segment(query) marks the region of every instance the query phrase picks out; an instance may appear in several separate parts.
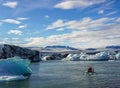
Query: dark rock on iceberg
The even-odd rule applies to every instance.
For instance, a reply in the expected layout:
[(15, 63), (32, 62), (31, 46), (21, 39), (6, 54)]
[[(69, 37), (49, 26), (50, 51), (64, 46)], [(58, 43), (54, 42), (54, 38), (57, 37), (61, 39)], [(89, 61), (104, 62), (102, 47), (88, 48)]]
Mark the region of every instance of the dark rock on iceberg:
[(18, 46), (3, 44), (5, 45), (0, 45), (0, 59), (4, 59), (16, 56), (18, 56), (24, 59), (28, 59), (32, 62), (36, 62), (40, 61), (39, 52), (35, 50), (31, 50), (26, 48), (23, 48)]
[(67, 57), (68, 54), (65, 54), (55, 53), (47, 56), (43, 56), (43, 58), (40, 58), (44, 61), (49, 60), (62, 60), (62, 59)]

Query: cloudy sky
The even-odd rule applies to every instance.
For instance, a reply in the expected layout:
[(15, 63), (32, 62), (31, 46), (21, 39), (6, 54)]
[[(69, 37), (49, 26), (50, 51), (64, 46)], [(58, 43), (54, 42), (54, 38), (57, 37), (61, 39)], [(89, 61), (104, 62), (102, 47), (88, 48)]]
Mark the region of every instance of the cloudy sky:
[(44, 47), (50, 45), (63, 45), (81, 48), (88, 48), (103, 47), (109, 45), (120, 45), (120, 0), (0, 0), (0, 44), (12, 44), (25, 47), (28, 46), (35, 46)]

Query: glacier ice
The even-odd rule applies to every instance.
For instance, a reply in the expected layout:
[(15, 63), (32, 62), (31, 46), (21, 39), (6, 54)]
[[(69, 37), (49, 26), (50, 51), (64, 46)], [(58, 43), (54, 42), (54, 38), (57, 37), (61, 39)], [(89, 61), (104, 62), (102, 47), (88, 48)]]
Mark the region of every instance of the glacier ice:
[(120, 52), (116, 54), (116, 59), (120, 60)]
[(81, 52), (83, 53), (77, 54), (70, 54), (65, 58), (63, 60), (78, 61), (78, 60), (81, 61), (100, 61), (109, 60), (109, 57), (111, 55), (107, 52), (101, 52), (95, 55), (89, 55), (85, 53)]
[(12, 57), (14, 58), (1, 59), (0, 62), (0, 81), (5, 80), (9, 81), (7, 80), (13, 80), (22, 79), (29, 78), (32, 72), (32, 71), (29, 67), (30, 61), (26, 59), (27, 60), (23, 59), (19, 58), (21, 57)]

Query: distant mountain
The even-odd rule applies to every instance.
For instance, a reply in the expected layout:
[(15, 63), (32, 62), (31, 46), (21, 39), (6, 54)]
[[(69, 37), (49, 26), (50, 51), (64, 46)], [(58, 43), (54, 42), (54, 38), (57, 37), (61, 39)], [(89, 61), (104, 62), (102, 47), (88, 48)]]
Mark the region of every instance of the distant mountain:
[(118, 49), (120, 49), (120, 48), (119, 44), (118, 46), (113, 46), (115, 45), (111, 46), (106, 46), (106, 48)]
[(60, 49), (73, 50), (79, 50), (77, 49), (72, 47), (66, 46), (62, 46), (59, 45), (55, 46), (46, 46), (45, 49)]
[(34, 46), (36, 47), (24, 47), (32, 50), (35, 50), (40, 51), (45, 48), (41, 47), (38, 47)]
[(95, 48), (88, 48), (85, 50), (98, 50)]

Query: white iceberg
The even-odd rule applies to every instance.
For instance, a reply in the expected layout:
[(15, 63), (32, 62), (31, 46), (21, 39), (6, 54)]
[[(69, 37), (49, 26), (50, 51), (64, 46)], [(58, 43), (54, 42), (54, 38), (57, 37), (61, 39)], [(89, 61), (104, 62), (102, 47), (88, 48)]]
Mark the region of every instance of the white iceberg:
[(77, 54), (70, 54), (65, 58), (63, 60), (78, 61), (102, 61), (109, 60), (110, 54), (107, 52), (101, 52), (95, 55), (89, 55), (85, 53), (81, 52), (83, 53)]
[(117, 60), (120, 60), (120, 52), (115, 55)]
[(101, 52), (95, 55), (90, 55), (87, 60), (92, 61), (104, 61), (109, 60), (110, 56), (111, 55), (107, 52)]
[(42, 61), (46, 61), (49, 60), (50, 56), (45, 56), (41, 58)]
[(78, 54), (70, 54), (65, 58), (62, 60), (73, 61), (79, 61), (80, 59), (80, 55)]
[(80, 60), (88, 60), (88, 55), (87, 54), (82, 52), (80, 55)]

